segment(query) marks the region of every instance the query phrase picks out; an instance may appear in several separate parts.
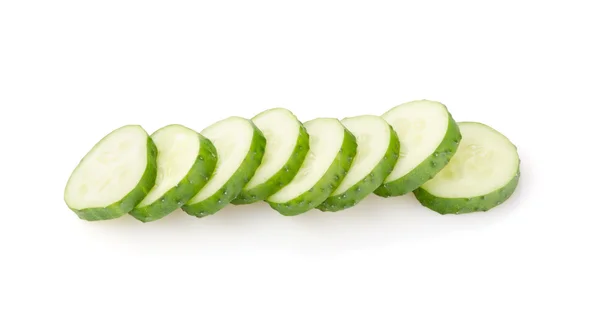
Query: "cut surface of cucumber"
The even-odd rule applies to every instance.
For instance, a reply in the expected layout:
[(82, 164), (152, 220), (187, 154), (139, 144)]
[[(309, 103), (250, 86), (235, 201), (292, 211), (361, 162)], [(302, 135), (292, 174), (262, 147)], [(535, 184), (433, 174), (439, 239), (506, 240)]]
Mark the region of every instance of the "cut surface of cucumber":
[(182, 207), (185, 212), (196, 217), (204, 217), (215, 213), (223, 208), (239, 195), (243, 188), (251, 179), (261, 163), (264, 154), (266, 139), (262, 133), (251, 120), (242, 117), (232, 116), (217, 122), (201, 131), (200, 134), (209, 139), (215, 147), (217, 152), (217, 163), (212, 175), (204, 187)]
[(126, 125), (115, 130), (108, 134), (95, 145), (82, 159), (69, 178), (64, 193), (64, 199), (69, 208), (75, 212), (79, 218), (86, 220), (104, 220), (118, 218), (130, 212), (148, 193), (155, 183), (156, 177), (156, 158), (157, 152), (155, 144), (145, 130), (140, 125)]
[(266, 149), (261, 164), (254, 175), (232, 204), (248, 204), (263, 200), (275, 193), (290, 182), (299, 170), (309, 149), (309, 139), (306, 130), (302, 124), (292, 112), (283, 108), (275, 108), (264, 111), (251, 119), (266, 138)]
[(146, 196), (130, 213), (134, 217), (143, 222), (147, 222), (160, 219), (179, 208), (195, 195), (205, 185), (213, 171), (217, 160), (216, 150), (210, 141), (195, 131), (182, 125), (173, 124), (162, 128), (153, 133), (151, 137), (157, 148), (157, 175), (155, 185)]
[(337, 188), (318, 208), (322, 211), (338, 211), (354, 206), (380, 186), (393, 169), (399, 156), (400, 145), (397, 135), (387, 122), (379, 116), (369, 115), (344, 118), (341, 123), (356, 137), (358, 147), (356, 155), (348, 173)]
[(413, 191), (438, 173), (449, 161), (457, 150), (461, 137), (460, 130), (445, 105), (435, 101), (419, 100), (402, 104), (391, 109), (381, 116), (391, 125), (398, 135), (400, 143), (400, 156), (393, 170), (385, 180), (382, 186), (375, 190), (375, 194), (384, 197), (399, 196)]
[(520, 159), (516, 147), (509, 139), (499, 132), (485, 124), (473, 122), (463, 122), (458, 124), (463, 137), (456, 154), (445, 168), (441, 171), (431, 180), (427, 182), (414, 192), (417, 199), (425, 206), (441, 214), (456, 213), (468, 213), (478, 211), (486, 211), (504, 202), (512, 195), (516, 188), (520, 177)]
[(339, 120), (334, 118), (316, 118), (304, 124), (309, 136), (310, 149), (298, 173), (290, 183), (266, 199), (270, 206), (281, 214), (288, 216), (297, 215), (308, 211), (323, 203), (340, 184), (348, 172), (357, 151), (357, 144), (356, 139), (349, 130), (345, 128)]

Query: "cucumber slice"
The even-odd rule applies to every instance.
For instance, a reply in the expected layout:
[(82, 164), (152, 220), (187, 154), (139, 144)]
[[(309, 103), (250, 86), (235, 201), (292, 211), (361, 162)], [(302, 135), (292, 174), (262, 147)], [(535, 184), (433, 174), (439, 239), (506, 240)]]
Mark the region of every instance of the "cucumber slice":
[(413, 191), (436, 175), (449, 161), (455, 153), (461, 138), (461, 134), (456, 123), (444, 104), (438, 102), (426, 100), (419, 100), (402, 104), (391, 109), (381, 116), (390, 123), (398, 135), (401, 147), (400, 156), (392, 172), (384, 181), (383, 185), (373, 192), (382, 197), (400, 196)]
[(252, 178), (244, 188), (238, 197), (231, 202), (236, 205), (248, 204), (264, 200), (279, 190), (290, 182), (299, 170), (309, 149), (309, 139), (305, 128), (291, 111), (281, 108), (275, 108), (263, 112), (255, 116), (252, 120), (266, 138), (266, 148), (261, 164)]
[(134, 217), (143, 222), (148, 222), (160, 219), (182, 206), (199, 192), (208, 180), (214, 169), (217, 161), (216, 149), (210, 141), (195, 131), (181, 125), (174, 124), (166, 126), (158, 130), (151, 136), (158, 150), (157, 163), (157, 178), (154, 186), (142, 201), (129, 213)]
[(348, 172), (355, 156), (357, 151), (357, 142), (353, 134), (343, 126), (339, 120), (334, 118), (316, 118), (304, 124), (309, 136), (310, 149), (298, 173), (289, 184), (271, 196), (267, 200), (270, 206), (281, 214), (287, 216), (297, 215), (308, 211), (323, 203), (340, 184)]
[(82, 159), (72, 173), (66, 185), (64, 192), (64, 200), (68, 207), (80, 218), (84, 220), (105, 220), (118, 218), (130, 212), (147, 194), (154, 185), (156, 178), (156, 162), (157, 150), (155, 144), (145, 130), (140, 125), (125, 125), (111, 132), (101, 139)]
[(369, 195), (380, 186), (393, 169), (399, 156), (400, 144), (396, 133), (386, 121), (379, 116), (369, 115), (344, 118), (342, 123), (356, 138), (358, 146), (357, 153), (348, 173), (334, 192), (317, 208), (323, 211), (335, 212), (352, 207)]
[(505, 202), (515, 192), (520, 176), (520, 159), (515, 145), (507, 138), (499, 132), (484, 124), (473, 122), (463, 122), (458, 124), (463, 137), (456, 154), (445, 168), (441, 171), (431, 180), (422, 185), (414, 194), (421, 204), (428, 208), (441, 214), (456, 214), (480, 211), (487, 211)]
[(261, 163), (265, 151), (266, 139), (262, 133), (251, 120), (241, 117), (233, 116), (217, 122), (201, 131), (200, 134), (208, 138), (216, 148), (218, 157), (217, 164), (213, 173), (204, 187), (190, 200), (182, 206), (183, 210), (190, 215), (200, 218), (216, 213), (227, 205), (240, 194), (243, 188), (251, 179)]

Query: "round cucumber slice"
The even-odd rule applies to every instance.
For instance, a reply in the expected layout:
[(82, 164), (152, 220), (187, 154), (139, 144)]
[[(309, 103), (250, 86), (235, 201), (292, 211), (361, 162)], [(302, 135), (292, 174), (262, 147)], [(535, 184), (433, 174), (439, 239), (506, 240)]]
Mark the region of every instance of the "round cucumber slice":
[(211, 141), (217, 150), (218, 160), (214, 171), (207, 183), (195, 196), (182, 206), (183, 210), (190, 215), (200, 218), (216, 213), (227, 205), (240, 194), (243, 188), (251, 179), (261, 163), (265, 151), (266, 139), (262, 133), (251, 120), (241, 117), (233, 116), (216, 122), (199, 133)]
[(118, 218), (130, 212), (138, 203), (142, 201), (155, 184), (157, 169), (156, 157), (157, 151), (155, 144), (145, 130), (140, 125), (126, 125), (111, 132), (99, 141), (82, 159), (72, 173), (66, 185), (64, 192), (64, 200), (68, 207), (80, 218), (84, 220), (105, 220)]
[(317, 118), (303, 124), (308, 132), (310, 149), (298, 173), (291, 182), (266, 200), (273, 209), (286, 216), (292, 216), (307, 212), (324, 202), (339, 185), (347, 174), (357, 151), (357, 143), (354, 135), (336, 118)]
[(456, 154), (450, 161), (448, 165), (431, 180), (427, 182), (417, 189), (414, 194), (421, 204), (441, 214), (456, 214), (480, 211), (487, 211), (505, 202), (515, 192), (520, 176), (520, 159), (515, 145), (507, 138), (499, 132), (485, 124), (474, 122), (463, 122), (458, 124), (463, 137)]
[(155, 185), (146, 196), (130, 213), (134, 217), (143, 222), (148, 222), (160, 219), (179, 208), (196, 195), (207, 182), (215, 167), (217, 160), (217, 156), (215, 148), (209, 140), (193, 130), (181, 125), (174, 124), (166, 126), (153, 133), (151, 137), (158, 149), (157, 164), (158, 169)]
[(449, 161), (455, 153), (461, 139), (460, 130), (445, 105), (438, 102), (426, 100), (419, 100), (402, 104), (393, 108), (381, 115), (393, 128), (397, 132), (400, 142), (400, 156), (393, 170), (380, 187), (373, 192), (377, 195), (383, 197), (399, 196), (413, 191), (436, 175)]
[(231, 203), (236, 205), (253, 203), (264, 200), (279, 190), (290, 182), (298, 172), (309, 150), (309, 139), (305, 128), (292, 112), (283, 108), (275, 108), (264, 111), (251, 119), (266, 138), (266, 149), (261, 164), (252, 178), (237, 197)]
[(356, 155), (348, 173), (334, 192), (317, 208), (323, 211), (335, 212), (349, 208), (357, 204), (380, 186), (393, 169), (399, 156), (400, 144), (396, 133), (386, 121), (379, 116), (369, 115), (344, 118), (341, 123), (356, 137), (358, 147)]

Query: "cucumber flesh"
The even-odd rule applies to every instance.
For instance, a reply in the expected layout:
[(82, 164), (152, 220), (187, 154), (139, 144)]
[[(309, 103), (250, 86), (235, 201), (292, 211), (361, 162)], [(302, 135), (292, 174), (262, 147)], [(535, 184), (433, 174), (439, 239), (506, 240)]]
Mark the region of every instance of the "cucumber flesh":
[(156, 178), (156, 158), (157, 152), (155, 144), (145, 130), (140, 125), (126, 125), (111, 132), (98, 142), (82, 159), (72, 173), (65, 188), (64, 195), (65, 202), (70, 209), (76, 213), (79, 218), (86, 220), (105, 220), (118, 218), (130, 212), (138, 203), (142, 201), (154, 185)]
[(292, 216), (307, 212), (324, 202), (339, 185), (347, 174), (357, 151), (357, 144), (356, 139), (349, 130), (345, 128), (339, 120), (334, 118), (316, 118), (304, 124), (309, 136), (310, 149), (298, 173), (289, 184), (268, 198), (267, 201), (273, 209), (286, 216)]
[(217, 160), (216, 150), (210, 141), (192, 129), (176, 124), (163, 127), (151, 135), (158, 151), (157, 162), (157, 178), (154, 186), (142, 201), (129, 213), (143, 223), (160, 219), (179, 208), (196, 194), (205, 185), (213, 171)]
[(206, 184), (195, 196), (181, 207), (188, 214), (201, 218), (216, 213), (227, 205), (239, 195), (245, 185), (250, 181), (260, 164), (264, 155), (266, 140), (262, 133), (251, 120), (241, 117), (233, 116), (215, 123), (199, 133), (211, 141), (216, 149), (218, 157), (217, 163), (213, 173)]
[(344, 118), (341, 123), (356, 137), (358, 147), (356, 155), (348, 173), (337, 188), (318, 208), (322, 211), (339, 211), (352, 207), (365, 198), (380, 186), (393, 169), (399, 156), (400, 144), (396, 133), (386, 121), (379, 116), (369, 115)]
[(266, 148), (261, 164), (254, 175), (238, 196), (232, 203), (236, 205), (253, 203), (264, 200), (289, 183), (297, 173), (300, 168), (309, 149), (309, 139), (306, 130), (302, 124), (292, 112), (283, 108), (275, 108), (264, 111), (251, 119), (267, 139)]
[(520, 176), (520, 159), (516, 147), (509, 139), (499, 132), (485, 124), (473, 122), (463, 122), (458, 124), (463, 137), (456, 154), (445, 168), (441, 171), (431, 180), (422, 185), (414, 194), (421, 204), (441, 214), (455, 213), (456, 214), (480, 211), (487, 211), (505, 202), (513, 193), (517, 187)]
[(397, 133), (400, 141), (400, 156), (393, 170), (383, 183), (374, 193), (383, 197), (399, 196), (413, 191), (436, 175), (449, 161), (457, 150), (461, 137), (460, 130), (445, 105), (438, 102), (426, 100), (419, 100), (402, 104), (387, 111), (382, 116), (394, 129)]

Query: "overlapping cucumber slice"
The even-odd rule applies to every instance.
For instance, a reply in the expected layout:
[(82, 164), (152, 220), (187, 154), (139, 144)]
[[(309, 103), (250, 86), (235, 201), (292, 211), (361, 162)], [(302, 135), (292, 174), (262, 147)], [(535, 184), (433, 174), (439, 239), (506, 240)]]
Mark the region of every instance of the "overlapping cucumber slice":
[(365, 115), (342, 119), (342, 123), (357, 139), (357, 153), (348, 173), (334, 192), (317, 208), (323, 211), (340, 211), (351, 207), (357, 204), (380, 186), (393, 169), (399, 156), (400, 146), (397, 134), (386, 121), (379, 116), (369, 115)]
[(158, 130), (151, 136), (158, 150), (157, 163), (158, 167), (155, 185), (146, 196), (129, 214), (141, 221), (146, 222), (157, 220), (164, 217), (182, 206), (198, 193), (201, 188), (205, 185), (214, 170), (217, 160), (216, 150), (210, 140), (191, 129), (181, 125), (169, 125)]
[(384, 197), (400, 196), (411, 192), (435, 176), (450, 160), (456, 151), (461, 140), (461, 133), (456, 123), (445, 105), (436, 101), (424, 100), (420, 100), (402, 104), (391, 109), (381, 116), (390, 123), (398, 135), (400, 142), (400, 156), (393, 170), (380, 187), (375, 190), (375, 194)]
[(139, 203), (144, 199), (155, 183), (157, 167), (157, 150), (153, 141), (144, 129), (137, 125), (126, 125), (111, 132), (98, 142), (81, 160), (70, 176), (64, 191), (64, 199), (68, 207), (77, 214), (79, 218), (86, 220), (105, 220), (118, 218), (128, 213)]
[(287, 216), (299, 215), (312, 209), (323, 203), (340, 184), (348, 172), (357, 152), (357, 145), (356, 138), (337, 118), (318, 118), (304, 123), (309, 137), (310, 149), (298, 173), (290, 183), (266, 199), (270, 206), (281, 214)]
[(304, 126), (290, 110), (282, 108), (275, 108), (264, 111), (251, 119), (266, 138), (266, 149), (261, 163), (254, 175), (242, 191), (231, 203), (236, 205), (253, 203), (258, 201), (262, 201), (278, 191), (292, 180), (299, 170), (309, 150), (309, 138)]
[(187, 213), (199, 218), (214, 214), (226, 206), (241, 193), (243, 188), (251, 179), (260, 165), (264, 155), (266, 140), (263, 134), (251, 120), (237, 116), (233, 116), (217, 122), (201, 131), (200, 134), (209, 139), (216, 148), (218, 158), (216, 166), (206, 185), (181, 208)]
[(433, 178), (413, 192), (422, 205), (441, 214), (456, 214), (480, 211), (487, 211), (505, 202), (515, 192), (520, 176), (520, 158), (515, 145), (501, 133), (487, 125), (475, 122), (460, 122), (459, 126), (462, 136), (462, 140), (456, 153), (447, 166)]

